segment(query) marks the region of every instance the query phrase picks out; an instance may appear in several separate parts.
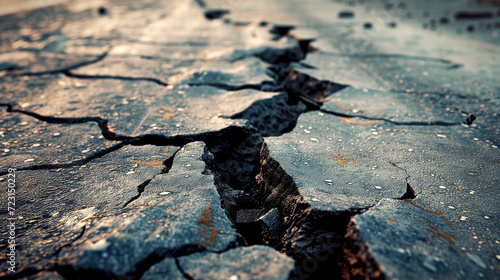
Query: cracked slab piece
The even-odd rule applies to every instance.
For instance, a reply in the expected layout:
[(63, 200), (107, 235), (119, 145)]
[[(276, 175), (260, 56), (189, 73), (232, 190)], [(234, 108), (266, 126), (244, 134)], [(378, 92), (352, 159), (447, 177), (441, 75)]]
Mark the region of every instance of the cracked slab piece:
[[(365, 208), (373, 205), (383, 198), (399, 198), (406, 192), (405, 173), (391, 165), (389, 161), (382, 161), (370, 155), (371, 150), (363, 150), (355, 144), (357, 139), (370, 137), (370, 131), (362, 130), (351, 130), (340, 122), (329, 116), (312, 112), (301, 115), (294, 130), (290, 133), (279, 137), (266, 137), (265, 141), (270, 157), (277, 161), (281, 166), (293, 179), (300, 193), (314, 209), (326, 211), (342, 211), (354, 208)], [(343, 143), (341, 136), (347, 141), (353, 143)]]
[[(45, 170), (32, 170), (16, 171), (17, 183), (16, 193), (18, 204), (16, 208), (17, 223), (15, 228), (21, 233), (15, 240), (23, 245), (23, 249), (17, 252), (17, 257), (22, 260), (17, 266), (20, 271), (30, 265), (41, 265), (51, 258), (60, 246), (70, 243), (82, 232), (82, 228), (88, 221), (107, 215), (120, 209), (127, 200), (137, 194), (137, 186), (145, 180), (149, 179), (162, 171), (167, 156), (176, 152), (178, 147), (159, 147), (153, 146), (139, 147), (127, 146), (108, 154), (96, 158), (85, 164), (80, 164), (73, 167)], [(0, 233), (0, 240), (8, 240), (8, 231)], [(7, 226), (7, 220), (1, 220), (0, 226)], [(0, 256), (0, 260), (5, 260), (5, 256)]]
[(194, 252), (208, 250), (217, 252), (225, 250), (236, 242), (236, 232), (226, 213), (221, 207), (221, 200), (214, 185), (213, 175), (201, 174), (206, 168), (201, 158), (205, 147), (200, 141), (185, 146), (176, 156), (170, 173), (158, 175), (146, 186), (143, 195), (125, 208), (112, 215), (91, 222), (84, 236), (68, 248), (62, 250), (59, 258), (62, 268), (60, 272), (64, 275), (77, 272), (83, 278), (137, 275), (143, 269), (168, 256), (177, 256)]
[(259, 245), (255, 245), (250, 247), (238, 247), (227, 251), (223, 253), (215, 253), (207, 252), (197, 253), (179, 258), (179, 264), (183, 271), (193, 279), (211, 279), (215, 280), (222, 279), (236, 279), (240, 280), (255, 279), (265, 279), (274, 280), (289, 279), (290, 272), (294, 270), (294, 260), (283, 254), (278, 253), (277, 251), (270, 247)]
[[(402, 201), (398, 200), (384, 199), (380, 203), (363, 214), (355, 216), (348, 226), (346, 248), (343, 253), (346, 260), (344, 269), (345, 275), (353, 275), (353, 270), (359, 270), (360, 263), (352, 262), (354, 256), (351, 252), (356, 251), (361, 260), (365, 261), (371, 257), (381, 270), (387, 279), (476, 279), (494, 277), (494, 272), (488, 268), (479, 256), (462, 251), (455, 243), (454, 229), (442, 212), (431, 211), (417, 200)], [(368, 271), (371, 275), (375, 275), (369, 268)]]

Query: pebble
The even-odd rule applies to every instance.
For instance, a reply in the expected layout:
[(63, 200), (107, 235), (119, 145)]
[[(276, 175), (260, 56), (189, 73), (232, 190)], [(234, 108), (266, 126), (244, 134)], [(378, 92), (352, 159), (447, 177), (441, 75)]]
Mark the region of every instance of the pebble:
[(39, 147), (41, 145), (38, 143), (34, 144), (33, 143), (33, 147)]
[(125, 174), (131, 174), (136, 173), (134, 171), (130, 171)]
[(437, 134), (437, 137), (444, 138), (446, 138), (446, 135)]
[(10, 152), (10, 150), (8, 149), (4, 149), (5, 154), (6, 153)]
[(453, 206), (448, 206), (449, 209), (457, 209)]
[(83, 150), (82, 153), (86, 153), (90, 151), (88, 150)]
[(379, 186), (375, 186), (376, 189), (381, 189), (383, 188)]
[(316, 138), (310, 138), (310, 141), (314, 142), (318, 142), (320, 141)]
[(446, 189), (446, 186), (439, 186), (439, 188), (444, 189)]
[(22, 122), (18, 125), (24, 126), (28, 125), (28, 122)]
[(460, 220), (462, 221), (466, 221), (467, 219), (467, 217), (465, 216), (461, 216)]
[(468, 257), (475, 263), (480, 267), (484, 269), (488, 268), (487, 267), (486, 265), (480, 257), (474, 254), (467, 254)]
[(26, 159), (25, 162), (30, 162), (34, 161), (34, 159)]

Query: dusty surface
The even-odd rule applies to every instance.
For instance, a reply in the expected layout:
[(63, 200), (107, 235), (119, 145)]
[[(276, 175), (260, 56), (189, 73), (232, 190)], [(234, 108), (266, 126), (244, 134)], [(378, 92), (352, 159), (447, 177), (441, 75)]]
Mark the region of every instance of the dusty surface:
[(500, 178), (499, 76), (500, 72), (500, 7), (497, 1), (297, 1), (181, 0), (164, 2), (62, 1), (0, 3), (0, 91), (0, 181), (2, 198), (0, 244), (3, 279), (320, 279), (325, 275), (337, 279), (500, 279), (500, 253), (498, 185)]

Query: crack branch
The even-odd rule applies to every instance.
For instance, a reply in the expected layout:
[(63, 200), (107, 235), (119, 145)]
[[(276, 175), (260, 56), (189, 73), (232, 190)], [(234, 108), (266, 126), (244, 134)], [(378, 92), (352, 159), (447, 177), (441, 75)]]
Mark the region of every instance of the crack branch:
[[(69, 168), (83, 165), (91, 161), (102, 157), (108, 154), (118, 150), (126, 145), (123, 143), (119, 143), (114, 145), (109, 148), (98, 151), (85, 158), (75, 161), (67, 163), (53, 164), (46, 164), (36, 165), (15, 169), (19, 171), (26, 170), (48, 170), (62, 168)], [(0, 176), (8, 174), (8, 170), (3, 170), (5, 171), (0, 171)]]
[[(319, 111), (332, 115), (343, 118), (359, 118), (369, 120), (378, 121), (382, 121), (390, 123), (394, 125), (401, 126), (458, 126), (464, 123), (456, 122), (431, 121), (425, 122), (415, 121), (405, 122), (395, 121), (384, 118), (372, 117), (360, 115), (351, 115), (337, 112), (324, 109), (319, 109)], [(463, 122), (467, 124), (470, 121)]]

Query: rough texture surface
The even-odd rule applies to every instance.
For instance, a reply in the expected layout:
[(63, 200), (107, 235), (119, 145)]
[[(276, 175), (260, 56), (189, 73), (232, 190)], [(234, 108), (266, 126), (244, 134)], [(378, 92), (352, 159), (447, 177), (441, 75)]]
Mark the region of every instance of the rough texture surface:
[[(249, 1), (224, 0), (154, 1), (20, 1), (0, 3), (0, 178), (2, 206), (0, 210), (0, 277), (7, 279), (292, 279), (412, 279), (498, 279), (500, 274), (498, 197), (500, 128), (498, 124), (500, 76), (498, 1), (265, 0)], [(16, 252), (14, 268), (10, 262), (9, 252)]]

